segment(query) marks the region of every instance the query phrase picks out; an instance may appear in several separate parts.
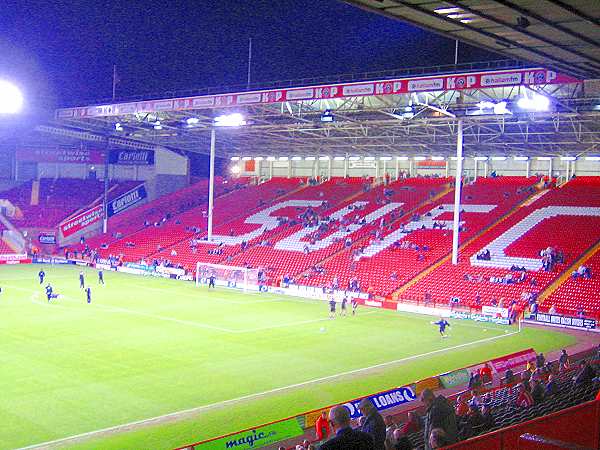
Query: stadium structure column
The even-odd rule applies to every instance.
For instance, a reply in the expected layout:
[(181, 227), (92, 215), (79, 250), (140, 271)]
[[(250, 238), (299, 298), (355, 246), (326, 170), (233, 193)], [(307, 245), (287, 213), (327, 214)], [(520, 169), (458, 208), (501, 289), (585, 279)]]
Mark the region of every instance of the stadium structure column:
[(461, 118), (458, 122), (457, 143), (455, 189), (454, 209), (453, 226), (452, 257), (452, 264), (456, 265), (458, 262), (459, 226), (460, 222), (461, 196), (462, 179), (463, 169), (463, 123)]
[(549, 178), (552, 178), (553, 166), (553, 160), (551, 156), (549, 160), (548, 174)]
[(379, 171), (380, 166), (380, 162), (381, 161), (377, 160), (375, 162), (375, 179), (376, 181), (379, 179), (380, 169)]
[(485, 162), (484, 160), (484, 178), (487, 178), (489, 173), (489, 164), (487, 159)]
[(409, 177), (413, 177), (414, 176), (413, 171), (413, 161), (411, 158), (409, 161)]
[(344, 164), (344, 178), (348, 178), (348, 173), (349, 163), (349, 159), (348, 161), (349, 155), (347, 154), (345, 155)]
[(398, 180), (400, 175), (399, 159), (400, 158), (396, 157), (395, 170), (395, 179)]
[(476, 159), (474, 159), (474, 181), (476, 181), (478, 176), (479, 167), (478, 160)]
[(110, 150), (110, 140), (108, 137), (106, 141), (106, 146), (104, 166), (104, 182), (103, 205), (103, 233), (107, 234), (108, 230), (108, 201), (109, 179), (109, 172)]
[(270, 181), (273, 177), (273, 161), (269, 161), (269, 179)]
[(448, 178), (449, 176), (450, 167), (449, 166), (449, 160), (447, 159), (445, 163), (445, 177)]
[(287, 177), (289, 180), (292, 176), (292, 162), (291, 158), (288, 158), (287, 173)]
[(207, 241), (212, 242), (213, 224), (213, 218), (214, 196), (214, 176), (215, 154), (216, 135), (216, 131), (214, 127), (211, 130), (210, 157), (209, 175), (209, 179), (208, 218), (208, 222)]
[(528, 178), (530, 175), (531, 164), (529, 159), (527, 159), (526, 164), (526, 177)]

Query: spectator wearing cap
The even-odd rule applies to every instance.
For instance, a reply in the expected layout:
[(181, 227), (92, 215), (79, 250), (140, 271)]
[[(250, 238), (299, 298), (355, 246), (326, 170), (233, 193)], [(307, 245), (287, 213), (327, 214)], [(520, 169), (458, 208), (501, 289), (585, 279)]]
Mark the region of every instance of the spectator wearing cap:
[(348, 409), (343, 406), (335, 406), (329, 413), (329, 420), (335, 434), (337, 435), (321, 445), (320, 450), (374, 450), (373, 438), (367, 433), (357, 430), (353, 430), (350, 425), (350, 417)]
[(492, 371), (488, 363), (486, 363), (479, 371), (481, 379), (483, 384), (491, 383), (492, 381)]
[[(456, 442), (458, 436), (458, 432), (455, 412), (445, 397), (441, 395), (436, 397), (431, 389), (425, 389), (421, 395), (421, 399), (427, 408), (425, 416), (424, 434), (425, 450), (438, 447), (431, 447), (430, 438), (434, 429), (441, 429), (443, 433), (446, 444), (450, 444)], [(439, 440), (435, 440), (437, 443)]]
[(360, 410), (365, 417), (365, 420), (361, 428), (362, 431), (371, 435), (373, 439), (375, 450), (385, 450), (386, 428), (384, 420), (373, 404), (368, 398), (364, 398), (359, 405)]

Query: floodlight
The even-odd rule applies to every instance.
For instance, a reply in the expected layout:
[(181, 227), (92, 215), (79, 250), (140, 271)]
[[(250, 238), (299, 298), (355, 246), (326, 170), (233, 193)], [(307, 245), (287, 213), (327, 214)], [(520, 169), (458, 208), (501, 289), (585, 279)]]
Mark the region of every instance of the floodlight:
[(440, 8), (434, 9), (434, 12), (438, 14), (448, 14), (457, 13), (461, 11), (462, 11), (462, 9), (458, 7), (448, 7), (446, 8)]
[(331, 158), (328, 156), (320, 156), (319, 159), (321, 161), (327, 161)]
[(374, 161), (375, 159), (375, 157), (371, 156), (365, 156), (364, 159), (366, 161)]
[(289, 159), (289, 157), (285, 156), (280, 157), (278, 158), (280, 162), (281, 161), (288, 161)]
[(290, 159), (293, 161), (298, 161), (302, 160), (302, 157), (300, 156), (294, 156)]
[(186, 120), (187, 125), (194, 125), (199, 123), (199, 119), (196, 117), (191, 117), (187, 119)]
[(539, 156), (535, 158), (538, 160), (541, 161), (549, 161), (553, 158), (546, 156)]
[(476, 161), (487, 161), (488, 159), (488, 157), (486, 156), (477, 156), (473, 158)]
[(252, 158), (248, 156), (244, 156), (243, 158), (242, 156), (242, 161), (250, 161)]
[(231, 161), (239, 161), (240, 159), (240, 157), (238, 156), (233, 156), (232, 158), (231, 156)]
[(527, 156), (515, 156), (512, 158), (516, 161), (528, 161), (529, 157)]
[(407, 161), (409, 159), (408, 156), (398, 156), (397, 155), (396, 160), (401, 161)]
[(334, 116), (331, 110), (330, 109), (326, 109), (321, 115), (321, 121), (324, 122), (333, 122), (334, 120)]
[(426, 160), (426, 157), (424, 156), (415, 156), (413, 159), (416, 161), (422, 161)]
[[(452, 156), (451, 155), (450, 160), (455, 161), (457, 161), (457, 157), (456, 156)], [(461, 161), (465, 159), (464, 157), (461, 157)]]
[(392, 157), (390, 156), (381, 156), (379, 159), (382, 161), (391, 161), (392, 159)]
[(313, 156), (308, 156), (304, 158), (306, 161), (314, 161), (317, 159)]
[(221, 115), (214, 118), (214, 126), (223, 127), (236, 127), (246, 125), (247, 123), (242, 114), (238, 113), (230, 113), (232, 114)]
[(258, 157), (254, 157), (254, 160), (257, 161), (261, 161), (265, 158), (259, 156)]
[(343, 156), (337, 156), (333, 158), (335, 159), (333, 160), (338, 161), (344, 161), (346, 158)]
[(560, 156), (561, 161), (573, 161), (577, 160), (577, 157), (573, 156), (562, 156), (561, 158)]
[(266, 160), (271, 162), (276, 160), (276, 158), (272, 156), (270, 156), (266, 158)]
[(115, 123), (115, 131), (121, 132), (122, 130), (123, 132), (123, 128), (121, 124), (122, 123)]
[(360, 157), (358, 156), (350, 156), (348, 159), (351, 161), (355, 161), (360, 160)]
[(530, 97), (525, 94), (517, 100), (517, 106), (523, 110), (534, 111), (545, 111), (549, 110), (550, 105), (550, 101), (548, 97), (535, 93)]
[(600, 156), (589, 156), (585, 157), (585, 160), (588, 161), (600, 161)]
[(239, 165), (235, 165), (230, 168), (231, 173), (235, 175), (239, 174), (241, 171), (241, 169)]
[(0, 80), (0, 114), (16, 114), (20, 112), (22, 108), (23, 104), (23, 97), (18, 87), (7, 81)]
[(160, 121), (158, 120), (155, 121), (157, 122), (154, 122), (153, 126), (155, 130), (162, 130), (163, 128)]
[(431, 160), (434, 161), (443, 161), (444, 159), (444, 157), (442, 156), (431, 156)]
[(490, 159), (493, 161), (504, 161), (508, 158), (505, 156), (492, 156)]

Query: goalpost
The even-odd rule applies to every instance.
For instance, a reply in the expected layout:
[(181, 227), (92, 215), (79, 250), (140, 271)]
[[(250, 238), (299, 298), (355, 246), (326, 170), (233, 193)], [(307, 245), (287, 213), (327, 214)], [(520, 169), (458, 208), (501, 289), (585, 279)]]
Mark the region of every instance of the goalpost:
[(243, 290), (245, 292), (249, 290), (259, 290), (259, 269), (207, 263), (197, 262), (196, 267), (195, 283), (197, 287), (204, 285), (208, 285), (211, 275), (215, 277), (215, 285)]

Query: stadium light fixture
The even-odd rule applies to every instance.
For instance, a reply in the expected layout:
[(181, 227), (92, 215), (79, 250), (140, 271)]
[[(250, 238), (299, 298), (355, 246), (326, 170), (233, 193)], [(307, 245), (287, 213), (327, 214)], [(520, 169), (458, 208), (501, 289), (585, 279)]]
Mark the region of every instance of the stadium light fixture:
[(196, 117), (190, 117), (186, 119), (186, 122), (189, 127), (190, 126), (195, 125), (199, 123), (199, 119)]
[(231, 159), (231, 161), (239, 161), (240, 159), (240, 157), (238, 156), (233, 156), (229, 159)]
[(424, 156), (415, 156), (413, 159), (416, 161), (422, 161), (426, 160), (426, 157)]
[(577, 157), (575, 156), (563, 156), (559, 158), (561, 159), (559, 160), (564, 161), (573, 161), (577, 160)]
[(272, 156), (270, 156), (266, 158), (267, 161), (272, 162), (276, 160), (276, 158)]
[(477, 156), (473, 158), (476, 161), (487, 161), (488, 159), (488, 157), (486, 156)]
[(445, 158), (442, 156), (431, 156), (431, 160), (434, 161), (444, 161)]
[(346, 158), (343, 156), (337, 156), (333, 158), (335, 159), (333, 160), (338, 161), (344, 161)]
[(535, 158), (539, 161), (550, 161), (552, 158), (548, 156), (539, 156)]
[(406, 161), (410, 158), (407, 156), (398, 156), (395, 158), (399, 161)]
[(328, 156), (320, 156), (319, 159), (319, 161), (327, 161), (331, 158)]
[(248, 161), (252, 160), (252, 158), (248, 156), (245, 156), (241, 158), (243, 162), (244, 161)]
[(124, 131), (123, 130), (123, 128), (121, 124), (122, 123), (117, 123), (119, 122), (115, 123), (115, 131), (120, 132)]
[(263, 160), (264, 158), (260, 156), (256, 157), (254, 157), (254, 160), (258, 162)]
[(493, 161), (504, 161), (508, 158), (505, 156), (492, 156), (490, 159)]
[(330, 109), (326, 109), (321, 115), (321, 119), (320, 117), (321, 122), (333, 122), (334, 120), (334, 116), (331, 110)]
[(4, 80), (0, 80), (0, 114), (18, 114), (22, 109), (24, 101), (23, 96), (19, 88), (10, 82)]
[(365, 156), (364, 159), (366, 161), (374, 161), (375, 159), (375, 157), (373, 156)]
[(232, 114), (221, 115), (214, 118), (214, 126), (221, 127), (237, 127), (242, 126), (247, 124), (247, 123), (242, 114), (238, 113), (230, 113)]
[(531, 111), (548, 111), (550, 107), (550, 101), (548, 97), (535, 93), (530, 97), (525, 94), (517, 100), (517, 105), (518, 107), (524, 110)]
[(382, 161), (391, 161), (392, 159), (392, 157), (390, 156), (381, 156), (379, 159)]
[(347, 159), (349, 159), (349, 161), (356, 161), (360, 160), (360, 157), (358, 156), (351, 156)]
[(306, 161), (315, 161), (316, 159), (316, 157), (312, 156), (307, 156), (303, 159)]
[(462, 9), (458, 7), (448, 7), (444, 8), (440, 8), (434, 9), (434, 12), (441, 15), (452, 14), (457, 13), (462, 11)]
[(527, 156), (515, 156), (512, 158), (516, 161), (528, 161), (529, 159), (529, 157)]
[(163, 128), (161, 123), (160, 120), (156, 120), (154, 123), (153, 128), (156, 130), (162, 130)]
[(232, 174), (237, 175), (241, 172), (241, 169), (239, 165), (233, 165), (232, 167), (231, 165), (230, 171)]
[(600, 156), (589, 156), (585, 157), (585, 160), (588, 161), (600, 161)]
[(279, 157), (278, 160), (281, 161), (288, 161), (289, 159), (289, 157), (285, 156), (281, 156), (283, 157)]
[(293, 161), (298, 161), (302, 160), (302, 157), (300, 156), (294, 156), (290, 159)]
[[(457, 157), (456, 156), (452, 156), (451, 155), (450, 160), (455, 161), (457, 161)], [(461, 160), (463, 160), (466, 158), (462, 157), (461, 156)]]

